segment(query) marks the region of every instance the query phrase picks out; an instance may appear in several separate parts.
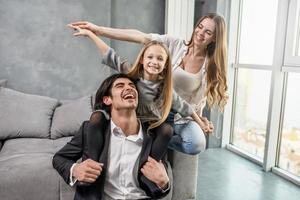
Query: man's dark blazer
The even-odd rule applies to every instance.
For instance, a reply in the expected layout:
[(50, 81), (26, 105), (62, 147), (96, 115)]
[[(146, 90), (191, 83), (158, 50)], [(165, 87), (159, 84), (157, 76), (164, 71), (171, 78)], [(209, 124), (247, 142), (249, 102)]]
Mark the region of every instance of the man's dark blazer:
[[(55, 154), (53, 158), (53, 166), (59, 173), (63, 178), (68, 185), (70, 182), (70, 169), (73, 164), (82, 157), (82, 161), (90, 158), (104, 164), (101, 174), (95, 182), (91, 184), (85, 184), (78, 182), (76, 184), (76, 191), (74, 199), (77, 200), (101, 200), (104, 188), (104, 182), (106, 170), (108, 150), (111, 132), (110, 121), (106, 119), (106, 122), (100, 127), (92, 124), (87, 121), (83, 122), (77, 134), (73, 137), (71, 141), (67, 143), (64, 147)], [(145, 185), (145, 183), (141, 181), (141, 176), (142, 174), (140, 170), (144, 163), (146, 162), (150, 152), (154, 136), (153, 134), (146, 133), (144, 126), (143, 128), (143, 133), (144, 137), (143, 142), (139, 164), (138, 180), (141, 188), (145, 191), (147, 195), (154, 199), (160, 198), (166, 195), (170, 191), (168, 190), (164, 192), (158, 187), (153, 183)], [(88, 135), (91, 135), (96, 138), (88, 140)], [(95, 141), (92, 145), (90, 141)]]

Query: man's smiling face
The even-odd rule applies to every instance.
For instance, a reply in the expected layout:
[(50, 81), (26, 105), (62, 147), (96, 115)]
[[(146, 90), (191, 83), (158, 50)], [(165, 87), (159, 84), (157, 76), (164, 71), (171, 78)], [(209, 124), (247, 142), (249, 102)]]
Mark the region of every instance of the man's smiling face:
[(114, 82), (111, 89), (111, 96), (106, 96), (102, 99), (106, 105), (111, 105), (111, 110), (129, 110), (133, 109), (134, 111), (137, 107), (138, 103), (138, 93), (134, 83), (130, 80), (126, 78), (119, 78), (114, 81)]

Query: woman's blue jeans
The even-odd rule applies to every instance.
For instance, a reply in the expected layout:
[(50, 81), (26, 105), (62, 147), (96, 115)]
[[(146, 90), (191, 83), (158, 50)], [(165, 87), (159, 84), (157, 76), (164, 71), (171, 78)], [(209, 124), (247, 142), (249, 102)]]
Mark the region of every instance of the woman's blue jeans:
[(195, 155), (205, 150), (206, 146), (206, 139), (204, 133), (198, 124), (194, 121), (190, 121), (184, 124), (175, 124), (174, 121), (174, 113), (170, 111), (167, 121), (173, 128), (174, 130), (174, 134), (170, 142), (168, 147), (171, 149), (187, 154), (191, 155)]

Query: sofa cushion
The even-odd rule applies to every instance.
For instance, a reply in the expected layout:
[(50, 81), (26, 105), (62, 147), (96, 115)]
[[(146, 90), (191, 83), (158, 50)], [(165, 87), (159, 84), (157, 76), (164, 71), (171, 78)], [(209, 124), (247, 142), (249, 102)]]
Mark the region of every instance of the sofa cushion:
[(6, 79), (1, 79), (0, 82), (0, 87), (6, 87), (7, 81)]
[(20, 137), (31, 137), (44, 138), (49, 137), (50, 131), (51, 119), (55, 108), (58, 104), (58, 101), (55, 99), (43, 96), (27, 94), (10, 89), (6, 88), (0, 87), (0, 140), (4, 139)]
[(75, 100), (65, 103), (58, 107), (55, 110), (52, 122), (51, 131), (51, 138), (54, 139), (59, 138), (65, 136), (70, 136), (75, 134), (79, 129), (83, 121), (87, 120), (89, 119), (92, 112), (91, 101), (91, 96), (86, 96), (76, 100)]
[(71, 137), (65, 137), (55, 140), (54, 140), (46, 138), (19, 138), (6, 140), (6, 141), (3, 145), (2, 149), (0, 152), (0, 161), (6, 160), (11, 158), (14, 157), (18, 157), (27, 154), (51, 154), (53, 155), (60, 149), (68, 142), (71, 140)]
[(41, 200), (49, 200), (60, 199), (59, 195), (59, 182), (62, 181), (58, 173), (53, 169), (52, 162), (53, 154), (25, 154), (19, 156), (11, 157), (5, 160), (0, 160), (0, 172), (1, 176), (0, 181), (0, 189), (1, 199), (14, 200), (20, 199)]

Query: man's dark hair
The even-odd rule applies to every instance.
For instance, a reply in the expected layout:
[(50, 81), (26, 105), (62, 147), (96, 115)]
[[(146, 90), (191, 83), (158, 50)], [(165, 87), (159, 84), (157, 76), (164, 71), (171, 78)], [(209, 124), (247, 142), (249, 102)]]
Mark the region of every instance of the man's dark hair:
[(94, 110), (105, 110), (110, 115), (111, 107), (104, 104), (103, 101), (103, 97), (108, 96), (112, 96), (111, 92), (113, 84), (118, 78), (126, 78), (130, 80), (135, 84), (135, 81), (127, 75), (122, 73), (117, 73), (119, 74), (114, 74), (105, 79), (101, 84), (96, 93), (95, 101)]

